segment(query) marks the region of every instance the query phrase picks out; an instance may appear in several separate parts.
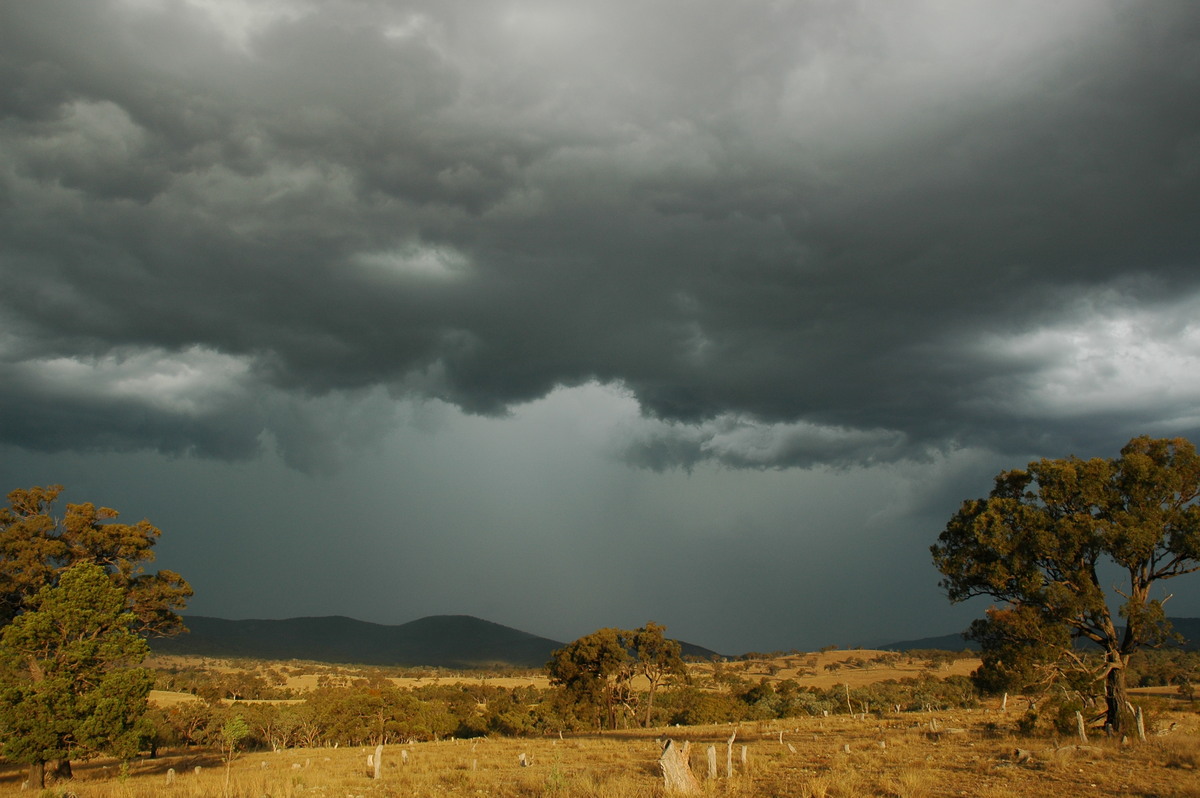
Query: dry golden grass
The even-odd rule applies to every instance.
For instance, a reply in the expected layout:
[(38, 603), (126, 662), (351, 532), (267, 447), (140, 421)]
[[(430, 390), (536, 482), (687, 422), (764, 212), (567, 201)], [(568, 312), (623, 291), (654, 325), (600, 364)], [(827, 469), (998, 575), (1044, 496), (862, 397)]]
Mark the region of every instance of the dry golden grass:
[[(543, 688), (549, 687), (549, 678), (542, 674), (523, 676), (492, 676), (469, 672), (460, 673), (446, 672), (445, 674), (420, 677), (396, 677), (388, 679), (394, 686), (405, 688), (444, 684), (473, 683), (508, 689), (529, 686)], [(350, 680), (364, 677), (374, 669), (350, 665), (339, 665), (315, 663), (304, 663), (302, 667), (285, 663), (271, 663), (286, 676), (284, 687), (300, 693), (316, 690), (322, 677)], [(163, 670), (196, 668), (218, 673), (261, 672), (260, 663), (227, 659), (187, 655), (155, 655), (146, 661), (146, 667)]]
[(159, 690), (151, 690), (149, 697), (150, 702), (159, 706), (168, 707), (183, 703), (202, 700), (197, 696), (190, 693)]
[[(967, 658), (932, 667), (922, 659), (900, 655), (895, 665), (885, 665), (872, 661), (890, 652), (856, 649), (784, 656), (771, 659), (729, 662), (715, 666), (710, 663), (689, 664), (692, 675), (711, 677), (716, 666), (732, 674), (756, 682), (765, 677), (769, 681), (796, 680), (801, 686), (825, 689), (844, 683), (853, 688), (887, 680), (897, 680), (930, 673), (939, 678), (954, 675), (968, 675), (979, 666), (979, 659)], [(482, 676), (476, 673), (449, 673), (422, 677), (395, 677), (388, 680), (397, 687), (408, 688), (444, 684), (473, 683), (505, 688), (523, 687), (548, 688), (549, 680), (546, 675), (510, 676)], [(315, 690), (323, 676), (350, 680), (363, 677), (369, 669), (352, 666), (305, 663), (302, 673), (292, 672), (288, 665), (279, 662), (278, 667), (287, 675), (285, 686), (299, 693)], [(156, 668), (202, 668), (219, 673), (258, 672), (258, 666), (233, 660), (181, 655), (153, 657), (146, 665)], [(186, 699), (173, 697), (187, 694), (160, 694), (156, 690), (156, 700), (163, 704)], [(646, 689), (641, 677), (634, 682), (635, 689)]]
[[(83, 763), (76, 765), (76, 779), (64, 787), (80, 798), (193, 798), (228, 795), (232, 798), (415, 796), (557, 796), (561, 798), (618, 798), (662, 795), (656, 737), (692, 740), (692, 767), (705, 783), (704, 794), (748, 798), (775, 796), (912, 798), (1035, 795), (1039, 798), (1105, 797), (1110, 798), (1200, 798), (1200, 716), (1181, 702), (1165, 702), (1153, 714), (1159, 727), (1176, 726), (1172, 733), (1139, 744), (1100, 739), (1083, 748), (1070, 739), (1028, 738), (1013, 734), (1019, 711), (1001, 712), (996, 705), (974, 711), (893, 714), (862, 720), (841, 716), (765, 722), (740, 726), (734, 745), (735, 776), (725, 779), (725, 746), (731, 730), (728, 726), (626, 731), (561, 739), (448, 741), (387, 746), (381, 780), (369, 779), (366, 761), (371, 749), (320, 749), (241, 754), (230, 768), (230, 791), (225, 793), (225, 770), (217, 754), (188, 751), (134, 763), (123, 779), (114, 763)], [(12, 768), (0, 772), (0, 795), (17, 795), (23, 774)], [(706, 781), (706, 747), (717, 747), (720, 779)], [(1019, 748), (1033, 753), (1033, 759), (1021, 762), (1013, 753)], [(177, 771), (174, 785), (167, 782), (168, 767)], [(747, 767), (741, 765), (741, 746), (747, 749)], [(517, 764), (521, 753), (527, 754), (528, 768)]]
[[(981, 665), (978, 658), (957, 659), (949, 663), (932, 666), (922, 658), (876, 650), (854, 649), (791, 655), (758, 660), (728, 662), (715, 665), (708, 663), (693, 664), (688, 667), (693, 674), (711, 676), (716, 667), (748, 680), (756, 682), (764, 678), (770, 681), (794, 680), (802, 686), (825, 689), (844, 684), (853, 688), (888, 680), (898, 680), (930, 673), (939, 678), (955, 675), (968, 675)], [(878, 660), (884, 658), (894, 660), (896, 664), (882, 664)]]

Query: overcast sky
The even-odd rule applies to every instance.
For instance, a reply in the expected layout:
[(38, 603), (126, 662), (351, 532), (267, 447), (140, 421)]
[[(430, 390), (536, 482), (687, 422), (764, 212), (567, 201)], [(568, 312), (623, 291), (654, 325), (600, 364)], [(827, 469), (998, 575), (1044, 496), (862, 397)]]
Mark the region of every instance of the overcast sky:
[[(96, 501), (163, 528), (158, 561), (193, 582), (191, 612), (232, 618), (343, 614), (385, 624), (463, 612), (564, 641), (605, 626), (664, 622), (673, 635), (729, 653), (877, 642), (958, 631), (987, 605), (949, 606), (927, 550), (963, 499), (986, 494), (995, 473), (1042, 456), (1113, 456), (1135, 434), (1200, 436), (1200, 8), (1190, 0), (933, 1), (357, 0), (0, 0), (0, 490), (62, 482), (71, 501)], [(1200, 577), (1173, 583), (1172, 615), (1200, 615)]]

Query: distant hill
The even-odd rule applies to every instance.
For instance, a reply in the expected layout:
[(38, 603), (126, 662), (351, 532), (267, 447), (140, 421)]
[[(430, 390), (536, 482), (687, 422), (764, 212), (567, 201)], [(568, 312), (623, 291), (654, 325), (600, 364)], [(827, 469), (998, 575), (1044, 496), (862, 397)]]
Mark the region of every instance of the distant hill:
[(191, 615), (183, 618), (190, 632), (177, 637), (150, 641), (154, 653), (236, 657), (277, 660), (293, 659), (337, 663), (417, 667), (422, 666), (464, 669), (504, 666), (541, 667), (562, 643), (466, 615), (431, 616), (400, 625), (379, 625), (341, 616), (291, 618), (283, 620), (233, 620)]
[[(970, 650), (979, 651), (979, 644), (974, 641), (967, 640), (962, 633), (897, 642), (879, 646), (883, 650), (902, 651), (926, 649), (933, 649), (953, 651)], [(1183, 650), (1192, 651), (1200, 650), (1200, 618), (1171, 618), (1170, 620), (1176, 632), (1184, 638)]]
[(928, 650), (957, 651), (967, 650), (978, 651), (980, 647), (977, 642), (966, 639), (962, 633), (895, 642), (878, 646), (880, 650), (897, 651)]
[[(381, 625), (340, 616), (294, 618), (283, 620), (230, 620), (189, 614), (183, 619), (191, 632), (174, 638), (151, 640), (154, 653), (280, 660), (299, 660), (351, 664), (468, 669), (510, 666), (540, 668), (550, 659), (552, 652), (565, 644), (471, 616), (459, 615), (430, 616), (401, 625)], [(681, 641), (682, 653), (705, 658), (717, 657), (714, 651)]]

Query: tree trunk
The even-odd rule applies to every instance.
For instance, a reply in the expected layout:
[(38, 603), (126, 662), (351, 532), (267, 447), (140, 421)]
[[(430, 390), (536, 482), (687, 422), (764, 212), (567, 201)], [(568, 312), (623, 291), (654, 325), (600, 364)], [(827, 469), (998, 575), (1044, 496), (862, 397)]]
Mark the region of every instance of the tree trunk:
[(1118, 655), (1114, 662), (1110, 654), (1110, 669), (1105, 677), (1106, 705), (1106, 724), (1114, 735), (1119, 736), (1126, 731), (1125, 710), (1128, 698), (1125, 669), (1123, 665), (1123, 659)]
[(41, 790), (45, 789), (45, 762), (40, 761), (29, 764), (28, 773), (28, 781), (30, 789), (34, 789)]
[(653, 707), (655, 689), (657, 685), (655, 680), (650, 680), (647, 702), (647, 706), (643, 726), (645, 728), (650, 728), (651, 715)]

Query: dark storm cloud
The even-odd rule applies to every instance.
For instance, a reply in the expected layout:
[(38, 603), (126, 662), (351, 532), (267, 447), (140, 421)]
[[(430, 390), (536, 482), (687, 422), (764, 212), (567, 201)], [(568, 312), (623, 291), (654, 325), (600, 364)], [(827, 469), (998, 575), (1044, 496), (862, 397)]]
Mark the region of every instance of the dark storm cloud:
[[(0, 377), (4, 441), (33, 449), (145, 447), (244, 458), (272, 436), (297, 464), (309, 463), (335, 430), (327, 411), (357, 415), (356, 430), (391, 418), (363, 392), (441, 397), (473, 412), (494, 413), (567, 384), (614, 383), (633, 393), (650, 420), (627, 441), (626, 456), (655, 468), (713, 459), (737, 467), (872, 463), (970, 444), (1024, 452), (1044, 443), (1089, 447), (1119, 433), (1195, 430), (1200, 384), (1183, 377), (1169, 392), (1151, 377), (1178, 370), (1200, 353), (1190, 326), (1200, 243), (1200, 12), (1192, 3), (920, 3), (296, 3), (140, 2), (6, 3), (0, 28)], [(1107, 403), (1114, 384), (1144, 385)]]

